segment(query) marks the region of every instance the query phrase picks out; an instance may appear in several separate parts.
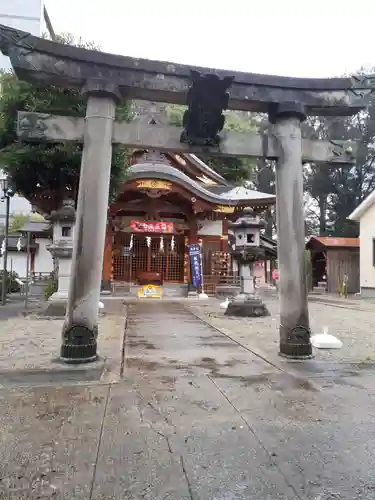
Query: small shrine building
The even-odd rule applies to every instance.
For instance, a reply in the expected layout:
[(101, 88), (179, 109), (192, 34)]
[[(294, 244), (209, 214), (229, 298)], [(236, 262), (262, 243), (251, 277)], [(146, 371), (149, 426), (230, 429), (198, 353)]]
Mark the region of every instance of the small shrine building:
[(228, 221), (238, 219), (245, 209), (250, 207), (257, 213), (262, 213), (275, 203), (275, 196), (248, 189), (242, 186), (237, 187), (229, 184), (224, 178), (193, 154), (164, 153), (156, 151), (137, 150), (133, 152), (132, 163), (116, 201), (109, 207), (103, 267), (103, 285), (107, 288), (112, 282), (134, 283), (151, 282), (183, 284), (189, 283), (190, 273), (187, 244), (202, 243), (203, 255), (203, 272), (207, 275), (224, 275), (229, 272), (230, 260), (228, 242)]

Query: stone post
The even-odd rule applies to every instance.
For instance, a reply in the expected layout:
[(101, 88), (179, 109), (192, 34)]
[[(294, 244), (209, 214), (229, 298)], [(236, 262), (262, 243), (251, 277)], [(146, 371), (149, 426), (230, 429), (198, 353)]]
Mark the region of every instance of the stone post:
[(241, 287), (241, 292), (245, 294), (246, 295), (250, 295), (254, 294), (254, 289), (253, 278), (251, 268), (251, 264), (248, 262), (241, 262), (240, 265)]
[(276, 166), (276, 198), (278, 253), (280, 308), (280, 355), (290, 358), (299, 359), (310, 358), (312, 354), (310, 335), (305, 265), (305, 243), (303, 189), (301, 122), (306, 118), (303, 106), (298, 103), (287, 103), (277, 105), (270, 116), (270, 120), (274, 125), (274, 135), (278, 143), (279, 155)]
[(63, 338), (60, 356), (63, 361), (73, 363), (82, 363), (97, 360), (98, 312), (102, 275), (104, 247), (107, 218), (109, 188), (112, 154), (112, 136), (116, 105), (119, 96), (116, 86), (101, 79), (89, 80), (83, 91), (88, 96), (86, 119), (78, 198), (70, 286), (66, 317), (63, 329)]
[(73, 236), (75, 216), (75, 204), (73, 200), (64, 200), (60, 209), (51, 213), (46, 219), (52, 223), (53, 227), (53, 243), (46, 248), (50, 252), (58, 270), (57, 276), (58, 282), (58, 289), (48, 300), (47, 306), (43, 313), (47, 316), (65, 317), (66, 312), (66, 308), (68, 297), (69, 286), (71, 273), (71, 262), (73, 250)]

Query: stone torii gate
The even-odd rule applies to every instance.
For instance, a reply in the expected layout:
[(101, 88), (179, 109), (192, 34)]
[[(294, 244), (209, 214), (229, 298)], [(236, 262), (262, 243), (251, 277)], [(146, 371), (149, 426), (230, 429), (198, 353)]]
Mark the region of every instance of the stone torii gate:
[[(280, 354), (292, 358), (308, 358), (312, 355), (305, 274), (303, 192), (302, 163), (308, 161), (321, 162), (352, 163), (354, 158), (354, 145), (338, 141), (325, 142), (309, 141), (301, 139), (301, 123), (308, 115), (323, 116), (350, 116), (364, 108), (363, 97), (375, 88), (375, 78), (366, 76), (359, 78), (303, 79), (214, 70), (210, 68), (196, 68), (172, 63), (137, 59), (98, 52), (64, 45), (38, 38), (24, 32), (0, 25), (0, 50), (9, 56), (16, 74), (19, 78), (39, 84), (81, 89), (87, 97), (86, 119), (82, 119), (25, 113), (19, 113), (19, 136), (23, 140), (84, 141), (76, 221), (71, 283), (61, 351), (62, 359), (72, 362), (85, 362), (96, 359), (98, 314), (108, 199), (112, 143), (121, 143), (133, 147), (152, 148), (169, 151), (264, 157), (276, 160), (276, 189), (278, 252), (280, 272)], [(115, 123), (116, 103), (121, 96), (126, 98), (189, 105), (184, 117), (184, 129), (151, 125)], [(271, 135), (222, 133), (224, 118), (221, 112), (226, 109), (268, 113), (272, 127)]]

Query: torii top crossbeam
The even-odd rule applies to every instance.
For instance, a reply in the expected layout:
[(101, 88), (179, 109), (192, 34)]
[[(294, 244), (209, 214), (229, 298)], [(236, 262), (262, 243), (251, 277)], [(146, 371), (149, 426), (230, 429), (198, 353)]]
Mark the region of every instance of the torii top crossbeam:
[(195, 69), (203, 73), (216, 73), (219, 77), (233, 76), (234, 80), (231, 86), (229, 109), (257, 112), (269, 112), (271, 104), (286, 102), (298, 102), (305, 106), (306, 114), (320, 116), (348, 116), (356, 113), (365, 107), (363, 98), (375, 89), (375, 76), (354, 76), (350, 78), (317, 79), (307, 78), (294, 78), (200, 68), (168, 62), (155, 61), (121, 56), (65, 45), (36, 37), (20, 30), (0, 25), (0, 49), (2, 53), (9, 56), (16, 74), (22, 79), (37, 82), (44, 85), (54, 84), (63, 87), (82, 87), (87, 80), (98, 77), (106, 79), (118, 87), (122, 95), (127, 98), (182, 104), (186, 104), (186, 93), (190, 84), (191, 70)]

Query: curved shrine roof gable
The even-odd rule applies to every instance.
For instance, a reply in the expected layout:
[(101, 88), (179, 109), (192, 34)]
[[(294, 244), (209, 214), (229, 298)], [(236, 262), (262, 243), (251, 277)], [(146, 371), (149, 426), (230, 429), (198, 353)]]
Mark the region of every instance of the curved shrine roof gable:
[(180, 153), (182, 154), (164, 152), (153, 150), (137, 150), (133, 152), (133, 165), (144, 164), (150, 164), (150, 171), (153, 171), (153, 164), (171, 166), (182, 172), (190, 178), (207, 186), (211, 186), (215, 185), (225, 187), (229, 185), (227, 181), (219, 174), (196, 156), (188, 153)]
[(149, 163), (150, 165), (155, 164), (159, 164), (173, 166), (172, 162), (167, 155), (159, 151), (152, 150), (148, 151), (149, 150), (138, 151), (133, 153), (135, 161), (134, 160), (133, 165)]
[(192, 179), (178, 169), (168, 165), (148, 163), (134, 165), (128, 169), (128, 182), (133, 180), (142, 179), (146, 179), (151, 176), (158, 179), (174, 182), (201, 198), (215, 205), (223, 205), (234, 206), (244, 204), (261, 203), (267, 205), (271, 205), (275, 203), (275, 196), (257, 191), (248, 189), (244, 187), (225, 186), (221, 192), (211, 191), (208, 187), (203, 184)]

